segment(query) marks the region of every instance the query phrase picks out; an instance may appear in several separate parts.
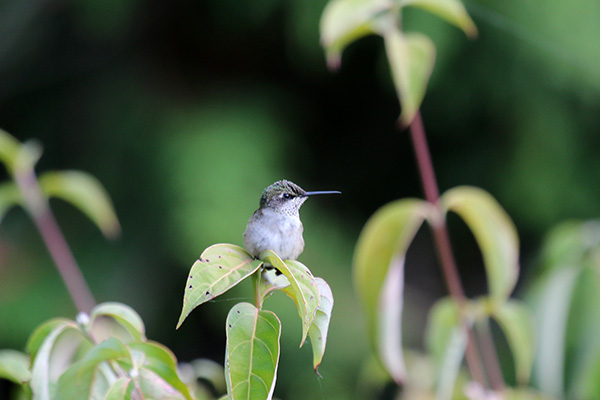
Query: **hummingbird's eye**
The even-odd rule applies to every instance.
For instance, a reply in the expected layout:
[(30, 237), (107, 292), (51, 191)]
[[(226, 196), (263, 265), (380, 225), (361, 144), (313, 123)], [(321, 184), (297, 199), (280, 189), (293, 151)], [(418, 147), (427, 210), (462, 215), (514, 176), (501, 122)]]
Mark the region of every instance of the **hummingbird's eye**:
[(283, 193), (283, 198), (286, 199), (291, 199), (293, 196), (289, 193)]

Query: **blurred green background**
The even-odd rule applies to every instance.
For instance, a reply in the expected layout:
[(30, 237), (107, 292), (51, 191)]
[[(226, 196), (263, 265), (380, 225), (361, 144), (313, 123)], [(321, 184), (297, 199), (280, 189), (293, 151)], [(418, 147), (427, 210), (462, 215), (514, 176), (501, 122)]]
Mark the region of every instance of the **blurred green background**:
[[(366, 340), (351, 281), (351, 261), (354, 243), (365, 221), (378, 207), (396, 198), (422, 196), (407, 133), (394, 128), (399, 109), (380, 40), (372, 36), (352, 45), (344, 54), (341, 70), (334, 74), (326, 69), (318, 28), (325, 0), (192, 1), (124, 0), (0, 0), (0, 126), (21, 140), (39, 139), (45, 150), (37, 169), (81, 169), (98, 177), (111, 195), (124, 230), (121, 238), (107, 243), (93, 225), (75, 209), (57, 200), (51, 204), (98, 301), (119, 301), (136, 308), (146, 323), (148, 337), (168, 345), (182, 361), (203, 357), (223, 362), (225, 316), (236, 301), (251, 300), (250, 283), (194, 311), (179, 331), (175, 331), (188, 269), (206, 246), (221, 242), (242, 244), (242, 233), (264, 187), (286, 177), (308, 190), (342, 190), (343, 197), (311, 199), (302, 209), (307, 249), (299, 259), (331, 285), (336, 302), (320, 381), (311, 369), (311, 348), (298, 349), (300, 326), (293, 303), (279, 294), (265, 304), (282, 315), (283, 341), (276, 396), (286, 399), (360, 399), (360, 369), (366, 354)], [(513, 217), (521, 236), (523, 272), (521, 287), (529, 284), (542, 239), (550, 227), (567, 218), (597, 218), (600, 201), (600, 67), (600, 3), (595, 0), (580, 0), (577, 6), (558, 0), (539, 2), (471, 0), (465, 3), (479, 29), (478, 40), (468, 41), (462, 32), (416, 9), (404, 15), (405, 28), (429, 33), (437, 45), (436, 65), (422, 110), (441, 190), (468, 183), (489, 190)], [(22, 210), (14, 210), (0, 224), (0, 348), (22, 349), (32, 328), (55, 316), (74, 317), (75, 311), (33, 225)], [(427, 308), (445, 291), (426, 230), (418, 235), (408, 258), (405, 344), (420, 349)], [(485, 279), (479, 252), (464, 225), (450, 219), (457, 256), (469, 295), (485, 292)]]

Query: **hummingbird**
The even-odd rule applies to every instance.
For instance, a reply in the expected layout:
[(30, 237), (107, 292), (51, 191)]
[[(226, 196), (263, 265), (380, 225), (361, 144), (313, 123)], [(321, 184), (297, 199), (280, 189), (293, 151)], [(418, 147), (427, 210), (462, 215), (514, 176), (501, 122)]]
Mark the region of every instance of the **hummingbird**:
[(286, 180), (280, 180), (267, 187), (263, 192), (260, 201), (259, 207), (250, 218), (243, 236), (245, 246), (249, 253), (255, 257), (265, 250), (272, 250), (283, 260), (295, 260), (304, 250), (303, 225), (299, 216), (299, 209), (309, 196), (321, 194), (342, 194), (338, 191), (313, 191), (307, 192), (293, 182)]

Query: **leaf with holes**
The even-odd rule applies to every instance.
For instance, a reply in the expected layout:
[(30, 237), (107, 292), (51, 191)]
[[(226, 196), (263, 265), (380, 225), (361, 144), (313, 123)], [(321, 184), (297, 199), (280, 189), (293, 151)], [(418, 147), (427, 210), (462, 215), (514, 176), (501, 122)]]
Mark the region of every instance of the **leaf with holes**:
[(413, 6), (421, 8), (430, 12), (445, 20), (447, 22), (463, 30), (467, 36), (472, 38), (477, 36), (477, 28), (468, 14), (464, 6), (460, 0), (402, 0), (401, 2), (402, 6)]
[(270, 311), (260, 310), (248, 303), (239, 303), (232, 308), (227, 318), (226, 331), (227, 335), (226, 356), (226, 378), (229, 396), (230, 400), (272, 399), (275, 383), (280, 351), (280, 342), (281, 324), (276, 315)]
[(194, 308), (224, 293), (245, 279), (257, 270), (262, 265), (262, 261), (256, 260), (243, 248), (230, 244), (216, 244), (206, 249), (192, 267), (187, 280), (185, 290), (182, 311), (177, 325), (178, 329), (185, 319)]
[(90, 218), (99, 228), (106, 237), (113, 238), (117, 236), (120, 232), (120, 226), (111, 200), (108, 194), (102, 185), (96, 178), (89, 174), (79, 171), (55, 171), (42, 174), (39, 179), (39, 183), (45, 196), (59, 198), (73, 205)]
[(291, 285), (282, 290), (296, 303), (302, 323), (302, 335), (300, 347), (304, 344), (310, 327), (314, 320), (319, 303), (320, 297), (316, 280), (308, 268), (298, 261), (290, 260), (282, 261), (278, 255), (270, 250), (263, 251), (259, 258), (279, 270), (288, 280)]
[(400, 122), (406, 127), (410, 124), (415, 116), (424, 98), (430, 76), (433, 69), (435, 57), (435, 47), (431, 39), (421, 33), (405, 33), (394, 29), (386, 32), (383, 37), (393, 80), (401, 106)]
[(492, 300), (502, 303), (507, 299), (515, 286), (519, 271), (519, 242), (516, 228), (508, 215), (491, 195), (484, 190), (473, 187), (463, 186), (451, 189), (442, 195), (440, 202), (445, 210), (455, 212), (462, 218), (473, 234), (482, 254), (487, 276), (489, 290)]
[(311, 342), (313, 353), (313, 366), (318, 375), (318, 368), (320, 365), (325, 351), (329, 325), (331, 318), (334, 301), (332, 292), (326, 281), (318, 277), (316, 279), (320, 297), (319, 305), (316, 312), (314, 320), (309, 329), (309, 335)]

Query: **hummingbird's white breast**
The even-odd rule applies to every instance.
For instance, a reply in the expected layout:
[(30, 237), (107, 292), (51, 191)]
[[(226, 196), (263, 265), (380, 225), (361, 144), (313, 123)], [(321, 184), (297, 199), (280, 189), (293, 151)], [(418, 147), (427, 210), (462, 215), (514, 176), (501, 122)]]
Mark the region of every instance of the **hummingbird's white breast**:
[(258, 257), (261, 252), (265, 250), (271, 250), (278, 254), (282, 260), (291, 259), (296, 259), (302, 252), (304, 248), (303, 231), (303, 226), (301, 221), (297, 212), (291, 215), (286, 213), (282, 213), (269, 208), (262, 208), (257, 210), (251, 218), (244, 233), (244, 244), (246, 248), (253, 256)]

